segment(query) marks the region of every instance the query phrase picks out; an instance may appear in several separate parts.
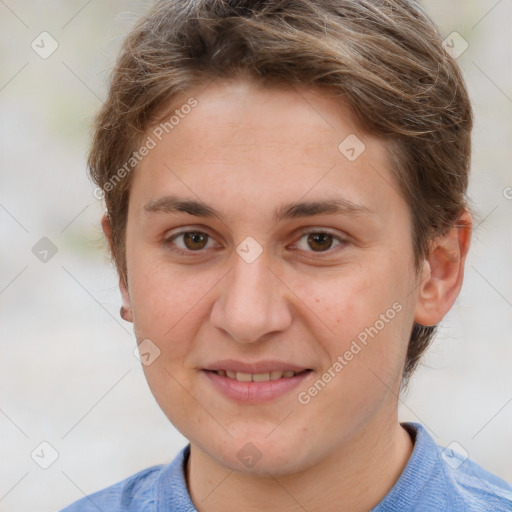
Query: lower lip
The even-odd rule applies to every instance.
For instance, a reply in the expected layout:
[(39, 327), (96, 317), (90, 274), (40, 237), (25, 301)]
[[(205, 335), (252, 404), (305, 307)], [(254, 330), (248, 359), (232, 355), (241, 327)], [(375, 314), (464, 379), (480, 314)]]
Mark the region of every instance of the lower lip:
[(300, 385), (306, 379), (310, 377), (313, 372), (309, 371), (304, 372), (291, 377), (283, 378), (272, 381), (272, 380), (261, 382), (241, 382), (237, 380), (222, 376), (212, 371), (203, 370), (202, 372), (210, 381), (218, 391), (228, 398), (236, 401), (248, 404), (258, 404), (275, 399), (291, 391)]

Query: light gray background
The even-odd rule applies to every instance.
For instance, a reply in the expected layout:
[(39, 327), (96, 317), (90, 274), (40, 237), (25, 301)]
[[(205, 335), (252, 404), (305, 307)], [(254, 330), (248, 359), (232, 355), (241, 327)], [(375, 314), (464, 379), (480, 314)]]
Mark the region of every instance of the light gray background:
[[(0, 70), (0, 230), (1, 375), (0, 434), (1, 443), (0, 512), (52, 511), (147, 467), (168, 462), (187, 441), (173, 428), (158, 407), (147, 386), (138, 360), (131, 354), (136, 344), (129, 324), (119, 318), (120, 297), (114, 272), (108, 261), (100, 230), (101, 202), (94, 198), (85, 170), (91, 118), (105, 97), (106, 78), (123, 37), (150, 2), (118, 0), (42, 1), (0, 0), (1, 65)], [(511, 342), (512, 320), (512, 198), (511, 158), (512, 66), (510, 31), (512, 8), (511, 0), (430, 0), (423, 3), (446, 36), (457, 30), (470, 45), (459, 58), (470, 90), (476, 117), (470, 194), (480, 214), (471, 249), (463, 290), (402, 402), (401, 419), (424, 422), (439, 445), (455, 442), (476, 462), (505, 479), (512, 480), (512, 353)], [(30, 46), (43, 30), (49, 32), (60, 46), (51, 56), (43, 60)], [(47, 470), (37, 466), (30, 454), (45, 440), (58, 452), (58, 458)], [(30, 250), (44, 236), (56, 245), (58, 253), (44, 264)], [(48, 458), (50, 451), (43, 446), (44, 455), (37, 460)]]

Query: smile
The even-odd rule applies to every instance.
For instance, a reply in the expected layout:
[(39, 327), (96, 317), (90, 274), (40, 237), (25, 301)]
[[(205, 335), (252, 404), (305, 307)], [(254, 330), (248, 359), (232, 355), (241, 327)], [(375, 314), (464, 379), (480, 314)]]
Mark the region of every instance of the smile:
[(304, 370), (301, 372), (289, 371), (291, 370), (283, 371), (277, 370), (265, 373), (253, 373), (237, 372), (226, 370), (215, 370), (216, 374), (230, 379), (234, 379), (240, 382), (262, 382), (273, 381), (284, 378), (290, 378), (301, 373), (309, 371), (310, 370)]
[(307, 379), (311, 377), (315, 372), (309, 369), (300, 371), (284, 370), (274, 370), (263, 373), (251, 373), (228, 370), (203, 370), (199, 373), (203, 375), (208, 379), (208, 388), (215, 391), (224, 398), (240, 404), (260, 404), (266, 402), (275, 401), (280, 398), (284, 398)]

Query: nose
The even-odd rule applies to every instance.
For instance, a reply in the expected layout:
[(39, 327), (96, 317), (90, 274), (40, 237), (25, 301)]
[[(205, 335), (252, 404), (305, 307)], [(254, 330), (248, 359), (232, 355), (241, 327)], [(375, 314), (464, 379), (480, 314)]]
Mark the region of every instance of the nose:
[(286, 296), (287, 289), (269, 267), (268, 260), (263, 254), (250, 264), (237, 254), (234, 254), (234, 266), (223, 281), (220, 293), (212, 308), (211, 315), (211, 322), (217, 328), (227, 333), (236, 341), (242, 343), (251, 343), (262, 339), (268, 334), (286, 330), (292, 322), (292, 316)]

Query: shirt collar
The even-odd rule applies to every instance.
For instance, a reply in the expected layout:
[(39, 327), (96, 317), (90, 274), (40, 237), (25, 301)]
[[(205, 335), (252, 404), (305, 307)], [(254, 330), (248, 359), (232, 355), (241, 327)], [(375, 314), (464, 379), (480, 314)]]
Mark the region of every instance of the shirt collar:
[[(402, 423), (403, 427), (407, 430), (413, 441), (414, 445), (412, 453), (407, 464), (398, 480), (380, 503), (371, 512), (381, 512), (395, 510), (405, 511), (412, 510), (423, 488), (429, 480), (439, 463), (437, 445), (424, 427), (418, 423)], [(189, 494), (186, 483), (186, 465), (190, 452), (190, 443), (180, 451), (169, 465), (163, 471), (157, 481), (157, 512), (197, 512)]]

